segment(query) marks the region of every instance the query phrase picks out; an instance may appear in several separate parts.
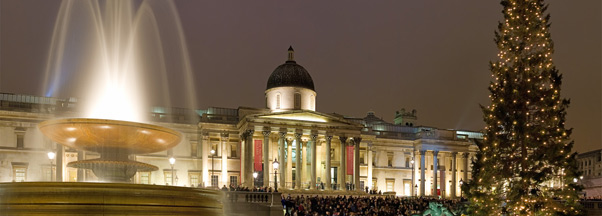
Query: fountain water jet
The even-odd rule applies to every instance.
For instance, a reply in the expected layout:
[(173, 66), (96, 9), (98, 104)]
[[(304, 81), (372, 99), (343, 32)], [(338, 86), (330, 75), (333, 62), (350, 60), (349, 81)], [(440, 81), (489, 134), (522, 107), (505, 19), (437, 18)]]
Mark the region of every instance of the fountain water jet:
[[(101, 158), (71, 162), (68, 166), (93, 170), (95, 175), (108, 183), (62, 182), (34, 182), (0, 183), (0, 213), (12, 215), (181, 215), (223, 215), (222, 193), (206, 189), (136, 184), (124, 184), (139, 170), (157, 170), (156, 166), (128, 159), (131, 154), (145, 154), (162, 151), (173, 147), (180, 142), (181, 134), (168, 128), (136, 122), (144, 121), (151, 103), (162, 102), (171, 106), (170, 92), (167, 83), (167, 72), (182, 72), (181, 78), (187, 98), (185, 107), (195, 108), (192, 72), (179, 19), (173, 1), (153, 0), (128, 1), (124, 0), (63, 0), (55, 27), (45, 77), (46, 96), (70, 95), (75, 92), (84, 92), (84, 95), (72, 95), (83, 98), (84, 118), (58, 119), (44, 121), (38, 125), (42, 133), (54, 141), (73, 148), (100, 153)], [(178, 50), (164, 56), (163, 51), (167, 47)], [(169, 34), (161, 35), (160, 26), (165, 28)], [(181, 62), (176, 67), (165, 62)], [(160, 20), (168, 23), (161, 26)], [(148, 85), (148, 83), (159, 83), (159, 85)], [(168, 39), (174, 33), (176, 38)], [(153, 76), (152, 70), (159, 74)]]

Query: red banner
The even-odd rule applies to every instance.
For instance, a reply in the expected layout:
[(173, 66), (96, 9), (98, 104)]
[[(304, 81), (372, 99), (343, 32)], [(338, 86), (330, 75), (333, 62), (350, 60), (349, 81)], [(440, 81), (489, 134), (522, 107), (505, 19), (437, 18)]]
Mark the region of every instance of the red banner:
[(354, 157), (354, 146), (347, 146), (347, 162), (346, 166), (347, 170), (347, 175), (353, 175), (354, 163), (353, 165)]
[(254, 170), (257, 171), (262, 171), (262, 140), (255, 140), (254, 143)]

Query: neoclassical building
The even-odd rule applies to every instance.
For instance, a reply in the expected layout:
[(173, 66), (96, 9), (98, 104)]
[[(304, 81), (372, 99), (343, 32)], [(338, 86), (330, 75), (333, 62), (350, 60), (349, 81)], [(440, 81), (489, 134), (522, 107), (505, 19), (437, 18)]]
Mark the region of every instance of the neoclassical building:
[[(394, 123), (387, 122), (370, 112), (364, 117), (350, 117), (316, 111), (317, 92), (309, 72), (294, 60), (294, 50), (289, 48), (287, 61), (276, 68), (268, 79), (265, 94), (265, 108), (240, 107), (236, 108), (224, 108), (212, 107), (202, 110), (194, 110), (171, 108), (153, 108), (150, 114), (153, 123), (174, 129), (182, 133), (184, 140), (171, 150), (147, 155), (135, 155), (136, 160), (158, 166), (158, 171), (137, 173), (132, 182), (143, 184), (171, 184), (172, 180), (179, 186), (220, 187), (224, 185), (265, 186), (273, 187), (276, 181), (279, 189), (302, 190), (357, 190), (374, 189), (384, 192), (394, 192), (397, 196), (430, 195), (439, 194), (443, 196), (455, 197), (460, 196), (460, 183), (470, 178), (470, 162), (477, 148), (473, 140), (482, 138), (482, 133), (467, 131), (438, 129), (434, 127), (418, 126), (417, 112), (403, 109), (396, 112)], [(47, 119), (77, 116), (77, 99), (62, 99), (10, 94), (0, 94), (0, 181), (98, 181), (92, 172), (68, 167), (68, 162), (99, 157), (96, 153), (79, 151), (52, 142), (43, 136), (36, 127), (38, 123)], [(56, 158), (50, 160), (47, 156), (47, 152), (56, 152)], [(168, 159), (173, 156), (176, 160), (172, 167)], [(278, 161), (279, 168), (274, 170), (274, 161)]]

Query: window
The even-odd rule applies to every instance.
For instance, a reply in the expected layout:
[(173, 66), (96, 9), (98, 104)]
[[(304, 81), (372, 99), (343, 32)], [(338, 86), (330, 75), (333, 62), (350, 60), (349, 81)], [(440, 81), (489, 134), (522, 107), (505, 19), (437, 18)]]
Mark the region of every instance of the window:
[(28, 164), (26, 163), (13, 163), (13, 181), (18, 182), (23, 182), (27, 180), (27, 168)]
[(405, 161), (405, 165), (408, 169), (410, 166), (410, 158), (408, 157), (404, 158), (406, 159)]
[(387, 156), (387, 163), (389, 167), (392, 167), (392, 163), (393, 155), (392, 153), (388, 153)]
[(360, 189), (363, 190), (364, 190), (365, 186), (365, 185), (364, 181), (360, 181)]
[(237, 152), (237, 145), (236, 143), (232, 143), (231, 146), (231, 157), (234, 158), (238, 157)]
[(189, 172), (189, 182), (191, 187), (197, 187), (199, 185), (200, 181), (200, 172)]
[(150, 184), (150, 178), (151, 180), (150, 175), (151, 175), (150, 172), (138, 172), (139, 174), (139, 183), (142, 184)]
[[(210, 156), (218, 156), (218, 153), (221, 153), (218, 151), (218, 147), (217, 143), (213, 143), (211, 149), (214, 150), (215, 153), (212, 155)], [(211, 154), (211, 152), (208, 153)]]
[(166, 185), (171, 185), (172, 181), (172, 171), (170, 170), (165, 170), (164, 173), (164, 180)]
[(281, 100), (281, 96), (282, 95), (278, 94), (276, 96), (276, 109), (280, 109)]
[(386, 191), (391, 192), (389, 191), (394, 191), (394, 187), (395, 181), (394, 179), (387, 179), (386, 182)]
[(26, 129), (21, 127), (16, 127), (14, 131), (17, 137), (17, 141), (16, 146), (18, 149), (23, 149), (24, 147), (24, 137)]
[(52, 177), (54, 177), (53, 175), (54, 167), (46, 166), (43, 169), (43, 179), (46, 181), (53, 181)]
[(294, 109), (300, 109), (301, 107), (301, 94), (299, 93), (295, 93), (294, 96)]
[(360, 159), (359, 159), (361, 164), (366, 164), (365, 161), (365, 151), (361, 150), (360, 151)]
[(192, 157), (196, 157), (197, 155), (197, 144), (195, 143), (190, 143), (191, 147), (191, 155)]
[(219, 187), (218, 184), (218, 175), (212, 175), (211, 178), (211, 186), (215, 187)]
[(332, 148), (330, 150), (330, 155), (331, 159), (334, 158), (335, 154), (335, 150), (336, 149)]
[(238, 185), (237, 176), (230, 176), (230, 184), (231, 186), (236, 187)]

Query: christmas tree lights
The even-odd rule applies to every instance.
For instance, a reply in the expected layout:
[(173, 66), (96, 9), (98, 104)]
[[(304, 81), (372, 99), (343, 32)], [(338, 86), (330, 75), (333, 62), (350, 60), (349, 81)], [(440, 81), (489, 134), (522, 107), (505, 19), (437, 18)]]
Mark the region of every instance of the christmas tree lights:
[(495, 41), (499, 50), (498, 59), (490, 64), (493, 79), (489, 86), (491, 105), (481, 107), (486, 125), (483, 141), (478, 143), (480, 150), (473, 163), (473, 180), (462, 186), (470, 202), (468, 209), (469, 215), (577, 215), (581, 214), (577, 193), (581, 188), (572, 180), (577, 176), (575, 154), (570, 154), (573, 144), (570, 140), (571, 129), (565, 129), (565, 114), (570, 101), (560, 96), (562, 76), (555, 67), (552, 60), (553, 46), (549, 31), (549, 15), (544, 15), (547, 7), (542, 0), (502, 0), (504, 19), (498, 26), (495, 36)]

